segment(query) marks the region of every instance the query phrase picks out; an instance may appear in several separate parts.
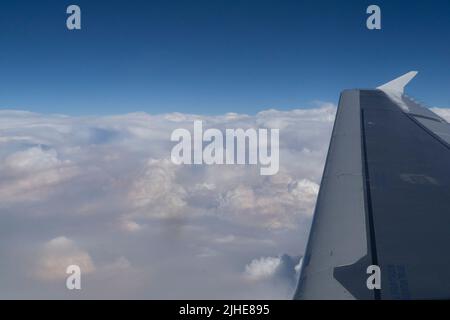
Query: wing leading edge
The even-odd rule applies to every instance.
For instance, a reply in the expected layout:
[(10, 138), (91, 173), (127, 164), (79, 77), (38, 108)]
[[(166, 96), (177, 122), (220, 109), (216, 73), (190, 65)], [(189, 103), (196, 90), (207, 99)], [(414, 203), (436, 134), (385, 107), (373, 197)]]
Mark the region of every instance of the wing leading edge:
[[(346, 90), (341, 95), (313, 221), (295, 299), (450, 299), (450, 256), (447, 249), (450, 239), (450, 127), (442, 118), (403, 94), (403, 88), (412, 77), (411, 73), (375, 90)], [(381, 270), (381, 290), (368, 290), (366, 283), (368, 276), (367, 267), (371, 265), (378, 265)]]

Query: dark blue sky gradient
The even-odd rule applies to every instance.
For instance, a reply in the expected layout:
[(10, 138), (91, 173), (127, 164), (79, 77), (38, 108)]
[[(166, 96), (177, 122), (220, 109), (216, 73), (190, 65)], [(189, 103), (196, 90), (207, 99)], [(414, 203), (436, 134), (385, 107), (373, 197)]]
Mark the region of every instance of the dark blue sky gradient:
[[(340, 1), (227, 0), (183, 1), (108, 1), (90, 0), (16, 1), (8, 0), (0, 3), (0, 108), (81, 115), (122, 113), (140, 111), (159, 113), (176, 111), (180, 112), (213, 114), (229, 112), (253, 113), (267, 108), (288, 109), (314, 106), (314, 100), (337, 102), (341, 89), (356, 87), (374, 87), (411, 70), (419, 70), (419, 77), (407, 88), (410, 94), (432, 106), (450, 107), (450, 0), (418, 1), (395, 0), (383, 1), (348, 0)], [(382, 31), (370, 31), (365, 28), (366, 9), (372, 3), (382, 7)], [(77, 3), (82, 9), (82, 31), (66, 30), (66, 6)]]

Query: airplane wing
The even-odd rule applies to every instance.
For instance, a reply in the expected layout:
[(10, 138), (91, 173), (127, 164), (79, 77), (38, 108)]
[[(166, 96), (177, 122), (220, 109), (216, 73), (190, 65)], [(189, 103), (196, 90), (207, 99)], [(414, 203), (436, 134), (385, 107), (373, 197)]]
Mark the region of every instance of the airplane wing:
[[(341, 95), (311, 230), (294, 299), (450, 299), (450, 126), (446, 121), (404, 94), (404, 87), (417, 73), (411, 72), (374, 90), (346, 90)], [(369, 266), (380, 267), (381, 289), (369, 289), (367, 283)]]

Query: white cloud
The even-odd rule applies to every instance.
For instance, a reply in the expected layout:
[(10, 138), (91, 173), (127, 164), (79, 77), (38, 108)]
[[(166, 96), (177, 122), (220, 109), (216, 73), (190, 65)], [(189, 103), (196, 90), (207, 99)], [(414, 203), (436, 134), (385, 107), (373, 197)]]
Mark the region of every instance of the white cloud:
[(44, 244), (40, 250), (38, 251), (39, 255), (36, 260), (36, 264), (34, 267), (34, 275), (41, 280), (61, 280), (67, 278), (66, 270), (68, 266), (73, 265), (79, 266), (83, 274), (88, 274), (94, 271), (95, 269), (94, 265), (90, 256), (87, 252), (78, 247), (75, 242), (65, 237), (59, 237), (51, 240)]
[(431, 108), (431, 110), (443, 118), (448, 122), (450, 122), (450, 108)]
[(22, 171), (26, 171), (43, 170), (52, 168), (58, 166), (61, 162), (58, 158), (55, 150), (49, 150), (45, 151), (40, 147), (33, 147), (28, 149), (14, 153), (5, 158), (4, 164), (7, 168), (11, 170)]
[[(155, 116), (143, 113), (100, 117), (73, 117), (0, 110), (0, 223), (8, 232), (0, 232), (0, 241), (11, 253), (19, 244), (9, 239), (20, 237), (20, 246), (24, 247), (39, 244), (40, 258), (19, 249), (16, 255), (4, 253), (0, 260), (20, 263), (19, 255), (32, 256), (36, 270), (32, 274), (40, 280), (60, 281), (65, 275), (63, 266), (78, 260), (88, 272), (92, 285), (83, 286), (83, 296), (89, 298), (116, 297), (155, 298), (286, 298), (286, 290), (271, 290), (273, 282), (263, 284), (268, 290), (242, 282), (242, 267), (247, 265), (246, 278), (261, 279), (273, 272), (281, 258), (261, 258), (249, 263), (254, 257), (273, 257), (284, 252), (300, 255), (303, 249), (317, 194), (335, 113), (334, 105), (326, 104), (316, 109), (284, 111), (270, 110), (253, 115), (232, 114), (205, 116), (175, 113)], [(191, 129), (195, 119), (203, 120), (205, 127), (226, 128), (280, 128), (280, 171), (276, 176), (262, 177), (257, 167), (239, 166), (176, 166), (170, 162), (170, 133), (177, 128)], [(31, 297), (59, 297), (62, 293), (53, 287), (28, 284)], [(21, 278), (24, 267), (4, 269), (0, 275), (0, 281)], [(21, 289), (12, 282), (9, 290), (0, 297), (7, 297), (8, 293), (21, 297)], [(67, 236), (49, 241), (56, 233)]]
[(175, 179), (178, 168), (167, 159), (158, 160), (150, 159), (147, 163), (141, 175), (136, 180), (133, 185), (129, 194), (129, 200), (132, 205), (142, 212), (144, 216), (167, 218), (173, 217), (179, 215), (186, 206), (184, 199), (186, 196), (186, 191), (180, 184), (176, 183)]
[(259, 280), (266, 279), (272, 277), (275, 273), (280, 264), (280, 257), (261, 257), (261, 258), (253, 260), (245, 267), (245, 275), (251, 280)]
[(299, 276), (301, 271), (302, 267), (303, 258), (302, 257), (299, 261), (299, 262), (295, 267), (296, 274)]
[(142, 230), (143, 227), (139, 224), (134, 221), (125, 219), (126, 218), (122, 218), (119, 222), (119, 228), (127, 232), (137, 232), (141, 230)]

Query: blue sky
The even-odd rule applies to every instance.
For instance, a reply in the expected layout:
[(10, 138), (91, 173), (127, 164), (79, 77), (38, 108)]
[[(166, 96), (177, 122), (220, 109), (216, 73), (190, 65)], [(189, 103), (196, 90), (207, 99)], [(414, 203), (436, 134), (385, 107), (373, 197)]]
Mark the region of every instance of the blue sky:
[[(422, 1), (311, 1), (222, 0), (168, 1), (101, 1), (63, 0), (11, 1), (0, 3), (0, 108), (77, 115), (95, 115), (143, 111), (151, 113), (177, 112), (215, 114), (228, 112), (253, 113), (269, 108), (286, 109), (314, 106), (314, 101), (337, 102), (341, 89), (355, 87), (374, 87), (410, 70), (419, 70), (419, 76), (408, 88), (411, 94), (431, 106), (450, 107), (450, 2), (446, 0)], [(65, 26), (66, 6), (77, 3), (82, 9), (82, 31), (68, 31)], [(378, 4), (382, 10), (382, 31), (370, 31), (365, 28), (366, 9), (369, 4)]]

